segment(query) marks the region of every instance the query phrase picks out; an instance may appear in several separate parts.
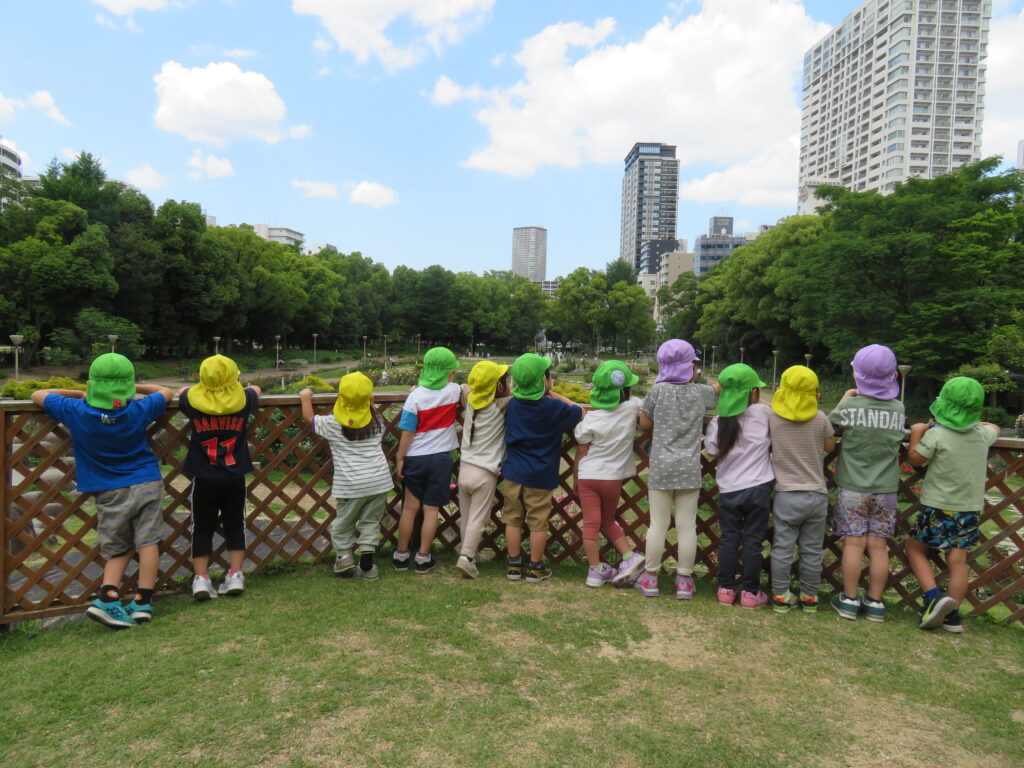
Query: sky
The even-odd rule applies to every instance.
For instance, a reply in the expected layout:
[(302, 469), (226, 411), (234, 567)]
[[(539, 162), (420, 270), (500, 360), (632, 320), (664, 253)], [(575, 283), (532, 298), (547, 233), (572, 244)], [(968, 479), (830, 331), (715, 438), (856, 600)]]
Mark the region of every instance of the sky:
[[(0, 136), (23, 155), (25, 174), (38, 174), (55, 157), (62, 162), (85, 150), (100, 158), (109, 176), (136, 184), (158, 205), (167, 199), (195, 201), (220, 224), (264, 223), (298, 229), (310, 244), (325, 242), (394, 267), (440, 264), (456, 272), (511, 268), (512, 227), (538, 225), (548, 228), (548, 279), (582, 266), (600, 268), (618, 256), (623, 158), (637, 140), (675, 144), (680, 162), (679, 236), (692, 243), (713, 215), (734, 215), (738, 232), (795, 213), (802, 54), (859, 4), (856, 0), (202, 0), (2, 0), (4, 43), (0, 48)], [(1014, 159), (1024, 120), (1024, 0), (994, 0), (983, 152)]]

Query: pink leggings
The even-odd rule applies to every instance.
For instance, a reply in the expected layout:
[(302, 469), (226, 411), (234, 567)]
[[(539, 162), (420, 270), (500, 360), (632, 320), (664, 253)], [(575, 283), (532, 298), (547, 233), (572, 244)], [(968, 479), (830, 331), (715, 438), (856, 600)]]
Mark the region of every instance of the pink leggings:
[(610, 543), (624, 537), (624, 532), (615, 518), (622, 484), (622, 480), (604, 480), (580, 479), (577, 485), (578, 496), (582, 507), (583, 525), (583, 539), (597, 541), (601, 532)]

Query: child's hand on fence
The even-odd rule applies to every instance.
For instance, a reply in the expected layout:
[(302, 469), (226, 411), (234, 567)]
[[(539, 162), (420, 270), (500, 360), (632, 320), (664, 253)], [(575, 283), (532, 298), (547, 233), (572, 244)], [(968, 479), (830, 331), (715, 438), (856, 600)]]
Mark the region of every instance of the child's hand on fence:
[(404, 479), (404, 459), (396, 459), (395, 469), (395, 473), (398, 478)]
[(858, 391), (854, 388), (851, 388), (844, 393), (841, 399), (845, 399), (850, 397), (854, 397), (858, 395)]

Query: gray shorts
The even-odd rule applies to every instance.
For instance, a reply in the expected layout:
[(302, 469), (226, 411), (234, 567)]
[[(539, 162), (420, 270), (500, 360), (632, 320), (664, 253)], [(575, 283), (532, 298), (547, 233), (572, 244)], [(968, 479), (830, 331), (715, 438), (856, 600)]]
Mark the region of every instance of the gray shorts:
[(97, 527), (101, 552), (104, 558), (115, 557), (146, 546), (158, 543), (164, 538), (164, 524), (162, 506), (164, 495), (164, 485), (162, 479), (94, 493), (97, 516)]

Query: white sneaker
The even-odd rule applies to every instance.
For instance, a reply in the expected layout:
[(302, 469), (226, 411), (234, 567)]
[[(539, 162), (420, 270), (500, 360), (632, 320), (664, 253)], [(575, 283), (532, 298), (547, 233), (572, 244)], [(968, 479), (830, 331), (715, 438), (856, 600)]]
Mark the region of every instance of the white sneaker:
[(192, 585), (192, 595), (195, 601), (201, 602), (216, 598), (218, 595), (209, 576), (204, 576), (196, 575), (193, 580)]
[(241, 595), (244, 591), (244, 577), (243, 572), (239, 571), (225, 577), (224, 581), (219, 587), (218, 592), (220, 595), (235, 596)]
[(459, 557), (455, 567), (461, 571), (465, 578), (474, 579), (479, 578), (479, 571), (475, 562), (464, 555)]

